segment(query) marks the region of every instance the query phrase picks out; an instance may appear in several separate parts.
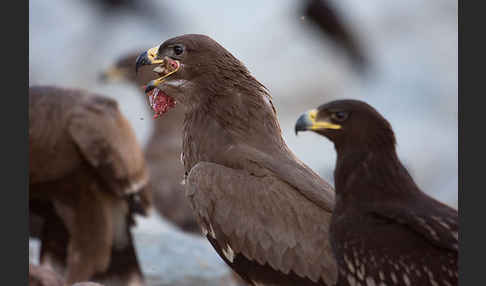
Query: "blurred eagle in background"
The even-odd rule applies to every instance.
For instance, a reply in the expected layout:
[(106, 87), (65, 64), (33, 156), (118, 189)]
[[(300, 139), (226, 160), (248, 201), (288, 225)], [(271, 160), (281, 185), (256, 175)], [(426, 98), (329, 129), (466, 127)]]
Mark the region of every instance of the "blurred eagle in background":
[[(134, 224), (135, 213), (146, 215), (151, 205), (151, 194), (147, 187), (149, 176), (142, 150), (128, 121), (120, 112), (116, 101), (105, 97), (82, 90), (47, 86), (30, 86), (29, 91), (29, 181), (29, 205), (31, 221), (31, 236), (41, 239), (41, 265), (47, 266), (64, 276), (69, 285), (75, 282), (91, 280), (109, 283), (115, 279), (124, 285), (143, 285), (143, 277), (137, 258), (130, 229)], [(35, 226), (40, 222), (42, 226)]]

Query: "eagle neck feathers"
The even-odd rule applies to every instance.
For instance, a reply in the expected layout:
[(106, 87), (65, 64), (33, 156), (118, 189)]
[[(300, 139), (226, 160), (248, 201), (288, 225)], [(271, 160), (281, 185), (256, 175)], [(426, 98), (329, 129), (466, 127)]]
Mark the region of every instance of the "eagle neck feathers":
[[(199, 90), (198, 103), (187, 109), (184, 122), (184, 140), (183, 145), (185, 158), (192, 162), (185, 162), (186, 170), (190, 170), (198, 161), (206, 161), (215, 162), (215, 158), (219, 158), (222, 149), (234, 145), (238, 142), (242, 142), (260, 150), (276, 147), (280, 150), (285, 144), (281, 135), (281, 131), (273, 104), (270, 96), (265, 88), (249, 74), (240, 72), (231, 77), (224, 74), (212, 81), (210, 85)], [(198, 142), (197, 145), (189, 142)]]

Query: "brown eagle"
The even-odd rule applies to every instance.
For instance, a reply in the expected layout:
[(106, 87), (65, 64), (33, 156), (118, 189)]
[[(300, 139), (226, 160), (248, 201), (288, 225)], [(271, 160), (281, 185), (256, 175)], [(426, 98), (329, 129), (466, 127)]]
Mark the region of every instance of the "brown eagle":
[[(147, 164), (150, 174), (150, 181), (148, 187), (152, 193), (154, 201), (154, 206), (158, 213), (183, 230), (194, 233), (200, 233), (200, 229), (189, 203), (184, 194), (184, 187), (181, 183), (184, 176), (184, 168), (180, 160), (180, 155), (182, 152), (182, 134), (181, 130), (183, 125), (184, 113), (184, 109), (176, 109), (165, 116), (163, 121), (158, 120), (154, 122), (152, 134), (144, 151)], [(117, 82), (115, 81), (127, 82), (135, 85), (143, 90), (142, 85), (146, 84), (149, 80), (153, 78), (154, 74), (150, 68), (143, 69), (136, 74), (135, 71), (135, 63), (140, 52), (128, 54), (120, 58), (109, 68), (102, 73), (101, 78), (103, 82)]]
[(137, 141), (133, 130), (125, 117), (121, 114), (115, 101), (108, 98), (81, 90), (44, 86), (29, 87), (29, 184), (29, 201), (30, 215), (42, 217), (43, 224), (40, 229), (41, 251), (40, 261), (42, 265), (49, 265), (64, 276), (68, 285), (78, 281), (116, 279), (120, 284), (143, 285), (143, 278), (137, 259), (130, 230), (135, 212), (146, 214), (151, 202), (150, 194), (145, 188), (149, 179), (142, 151)]
[(339, 273), (338, 285), (416, 285), (445, 286), (458, 285), (458, 212), (446, 205), (433, 199), (421, 191), (400, 161), (395, 150), (395, 137), (390, 125), (374, 108), (363, 102), (355, 100), (339, 100), (322, 105), (316, 109), (303, 114), (298, 120), (295, 127), (296, 132), (310, 130), (326, 137), (334, 143), (337, 153), (337, 160), (335, 172), (336, 201), (331, 226), (331, 241), (338, 265)]
[(163, 77), (151, 81), (146, 89), (151, 105), (158, 117), (177, 103), (182, 103), (185, 108), (183, 135), (183, 161), (186, 174), (186, 192), (205, 236), (225, 262), (244, 279), (253, 285), (333, 285), (337, 277), (337, 270), (329, 240), (329, 229), (334, 200), (334, 194), (331, 186), (295, 157), (284, 142), (270, 94), (250, 73), (243, 64), (224, 48), (208, 36), (192, 34), (172, 38), (140, 55), (137, 61), (137, 66), (157, 64), (154, 71)]
[(140, 72), (136, 73), (134, 69), (136, 60), (142, 51), (143, 50), (139, 50), (134, 52), (128, 53), (123, 56), (119, 58), (110, 66), (101, 72), (99, 76), (99, 80), (105, 83), (122, 82), (126, 82), (134, 84), (140, 86), (144, 84), (153, 78), (153, 73), (149, 69), (145, 69)]

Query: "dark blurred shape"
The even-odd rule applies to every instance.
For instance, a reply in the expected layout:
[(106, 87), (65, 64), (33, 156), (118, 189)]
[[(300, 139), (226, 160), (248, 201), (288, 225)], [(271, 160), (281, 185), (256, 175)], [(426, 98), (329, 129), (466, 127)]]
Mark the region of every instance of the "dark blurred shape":
[(147, 1), (129, 0), (90, 0), (85, 2), (91, 4), (96, 7), (99, 11), (110, 14), (122, 12), (138, 13), (142, 11), (144, 7), (148, 4)]
[(148, 26), (155, 27), (160, 31), (170, 31), (176, 22), (179, 27), (184, 24), (176, 20), (180, 17), (176, 16), (171, 6), (163, 1), (159, 1), (155, 6), (153, 1), (140, 0), (142, 1), (134, 0), (92, 0), (88, 1), (81, 1), (90, 6), (99, 12), (99, 16), (102, 21), (107, 21), (111, 22), (110, 16), (116, 17), (119, 15), (131, 15), (135, 21), (142, 21)]
[(64, 282), (60, 274), (58, 274), (50, 269), (46, 267), (32, 264), (29, 264), (29, 286), (63, 286)]
[[(31, 211), (29, 215), (29, 229), (30, 237), (32, 237), (39, 238), (41, 235), (43, 220), (42, 218), (36, 215)], [(30, 204), (29, 207), (32, 207)]]
[(138, 1), (136, 0), (92, 0), (90, 1), (96, 2), (104, 7), (108, 9), (122, 9), (120, 8), (127, 9), (136, 7)]
[(81, 90), (44, 86), (29, 87), (29, 208), (31, 219), (31, 236), (41, 239), (40, 265), (48, 265), (58, 273), (66, 273), (65, 278), (68, 285), (80, 281), (107, 281), (107, 286), (114, 281), (127, 281), (143, 283), (143, 276), (136, 255), (130, 230), (134, 223), (135, 209), (145, 215), (151, 204), (150, 192), (146, 187), (148, 180), (148, 172), (141, 148), (136, 140), (135, 134), (128, 121), (120, 112), (115, 100)]
[[(182, 151), (182, 132), (184, 116), (184, 112), (183, 108), (176, 108), (165, 114), (163, 120), (153, 120), (154, 129), (147, 145), (144, 151), (150, 174), (150, 178), (149, 187), (152, 192), (154, 200), (154, 206), (161, 215), (184, 231), (200, 234), (200, 230), (193, 212), (185, 195), (184, 187), (181, 183), (184, 177), (184, 169), (180, 159), (180, 155)], [(152, 71), (153, 67), (149, 66), (143, 66), (135, 75), (135, 65), (137, 57), (143, 51), (138, 51), (121, 57), (109, 68), (100, 75), (100, 79), (105, 83), (116, 82), (125, 82), (137, 85), (140, 89), (140, 99), (146, 100), (143, 90), (143, 85), (153, 79), (156, 74)]]
[(141, 48), (138, 52), (130, 53), (117, 59), (114, 64), (105, 70), (101, 72), (99, 76), (99, 80), (104, 83), (108, 83), (125, 82), (138, 85), (140, 87), (148, 81), (142, 81), (150, 78), (155, 74), (149, 69), (145, 69), (140, 75), (136, 75), (134, 68), (137, 56), (144, 51)]
[(305, 19), (309, 19), (314, 24), (318, 26), (322, 35), (329, 38), (336, 43), (337, 46), (344, 48), (351, 60), (355, 68), (360, 72), (364, 72), (367, 68), (368, 62), (364, 52), (357, 39), (347, 25), (337, 9), (327, 0), (308, 0), (303, 2), (303, 11)]

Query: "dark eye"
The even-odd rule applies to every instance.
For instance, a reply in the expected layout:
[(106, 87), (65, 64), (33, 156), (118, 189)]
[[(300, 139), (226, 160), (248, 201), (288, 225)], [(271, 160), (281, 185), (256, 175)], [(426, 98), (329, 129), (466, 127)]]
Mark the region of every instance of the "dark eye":
[(337, 121), (343, 121), (347, 119), (349, 114), (348, 113), (348, 112), (343, 111), (340, 111), (332, 113), (331, 118)]
[(174, 46), (173, 49), (175, 55), (179, 55), (183, 53), (184, 50), (182, 46)]

